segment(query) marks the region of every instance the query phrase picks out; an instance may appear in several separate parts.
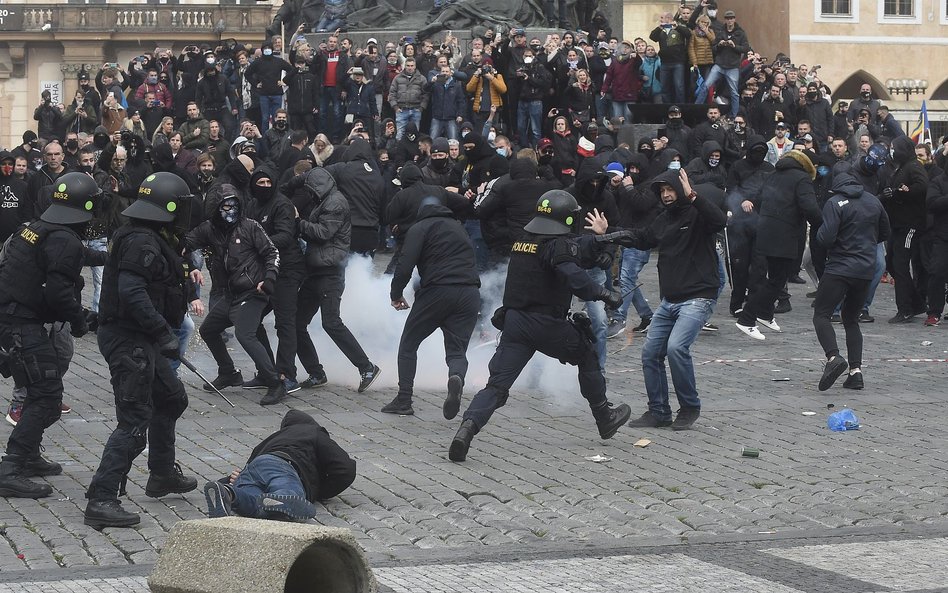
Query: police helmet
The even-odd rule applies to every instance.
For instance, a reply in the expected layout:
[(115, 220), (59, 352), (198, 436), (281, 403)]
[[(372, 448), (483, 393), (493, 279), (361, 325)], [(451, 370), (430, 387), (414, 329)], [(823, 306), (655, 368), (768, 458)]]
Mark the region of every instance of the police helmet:
[(52, 223), (69, 225), (89, 222), (93, 217), (93, 210), (101, 195), (102, 191), (91, 177), (83, 173), (77, 172), (71, 172), (61, 176), (52, 185), (52, 202), (39, 218), (44, 221)]
[(523, 228), (528, 232), (543, 235), (563, 235), (571, 232), (571, 228), (581, 210), (574, 196), (563, 190), (551, 190), (544, 193), (537, 202), (535, 217)]
[(168, 172), (159, 172), (149, 175), (140, 185), (137, 199), (121, 213), (125, 216), (140, 220), (167, 223), (173, 222), (180, 213), (179, 209), (189, 206), (192, 195), (189, 187), (183, 179), (175, 174)]

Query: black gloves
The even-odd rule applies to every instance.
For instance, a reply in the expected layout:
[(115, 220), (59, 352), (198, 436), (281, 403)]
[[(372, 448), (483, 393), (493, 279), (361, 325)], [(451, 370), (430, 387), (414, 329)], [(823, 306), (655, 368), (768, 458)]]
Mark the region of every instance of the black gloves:
[(616, 309), (620, 306), (623, 301), (623, 296), (620, 292), (603, 288), (598, 300), (602, 300), (605, 304), (611, 308)]
[(177, 359), (179, 355), (179, 340), (171, 331), (160, 338), (158, 345), (160, 354), (166, 358)]
[(89, 332), (89, 327), (84, 314), (76, 320), (71, 323), (71, 327), (70, 331), (71, 335), (75, 338), (80, 338)]
[(595, 267), (603, 270), (607, 270), (612, 266), (614, 258), (613, 254), (609, 251), (604, 251), (598, 255), (595, 262)]
[(881, 194), (884, 199), (891, 199), (893, 196), (894, 192), (893, 188), (889, 187), (887, 187), (882, 190)]
[(265, 294), (270, 295), (274, 294), (275, 290), (275, 281), (269, 278), (268, 278), (263, 281), (262, 289)]

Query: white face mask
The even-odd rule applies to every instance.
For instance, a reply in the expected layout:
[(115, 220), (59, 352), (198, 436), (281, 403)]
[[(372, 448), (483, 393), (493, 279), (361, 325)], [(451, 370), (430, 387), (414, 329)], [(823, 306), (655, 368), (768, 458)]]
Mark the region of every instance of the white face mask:
[(532, 64), (534, 60), (534, 58), (532, 57), (525, 57), (524, 59), (524, 63), (527, 64)]
[(708, 162), (709, 166), (714, 167), (718, 166), (720, 162), (720, 158), (709, 158)]
[(673, 170), (679, 170), (681, 167), (681, 162), (679, 161), (671, 161), (668, 166), (668, 169)]

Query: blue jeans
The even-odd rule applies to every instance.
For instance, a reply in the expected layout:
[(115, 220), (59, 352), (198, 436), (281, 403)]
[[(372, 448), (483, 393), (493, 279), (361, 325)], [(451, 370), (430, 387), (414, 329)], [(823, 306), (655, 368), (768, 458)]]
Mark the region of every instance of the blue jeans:
[(736, 68), (730, 69), (723, 69), (717, 65), (714, 65), (709, 74), (698, 89), (697, 94), (699, 98), (707, 96), (708, 89), (713, 88), (721, 77), (726, 79), (730, 92), (730, 96), (731, 117), (736, 117), (740, 106), (738, 86), (740, 70)]
[(688, 68), (686, 64), (682, 63), (666, 63), (662, 62), (660, 73), (660, 81), (666, 97), (672, 103), (678, 104), (685, 103), (691, 103), (691, 101), (687, 96), (685, 91)]
[[(97, 313), (99, 309), (99, 303), (101, 291), (102, 279), (104, 266), (95, 266), (91, 268), (93, 284), (93, 292), (91, 306), (92, 311)], [(107, 251), (107, 238), (102, 238), (85, 240), (85, 244), (89, 249), (97, 251)]]
[[(518, 104), (517, 116), (519, 140), (521, 145), (525, 146), (529, 145), (535, 148), (541, 137), (542, 132), (541, 123), (543, 104), (541, 100), (529, 101), (525, 101), (521, 100)], [(528, 133), (527, 126), (529, 122), (530, 128), (530, 135), (528, 140)]]
[(334, 31), (342, 26), (346, 22), (345, 18), (339, 17), (334, 18), (325, 14), (320, 19), (315, 30), (318, 32)]
[(885, 243), (879, 243), (877, 246), (877, 256), (875, 273), (871, 283), (864, 308), (864, 310), (868, 311), (872, 303), (875, 292), (885, 272), (886, 267), (885, 262), (886, 257), (885, 252)]
[(421, 110), (417, 108), (402, 108), (400, 111), (396, 112), (395, 120), (396, 124), (396, 138), (401, 140), (404, 129), (408, 122), (412, 121), (419, 130), (421, 125)]
[(260, 103), (261, 117), (260, 133), (264, 135), (270, 126), (270, 120), (276, 118), (276, 111), (282, 107), (283, 103), (283, 95), (260, 95), (259, 99)]
[(264, 494), (292, 495), (306, 498), (306, 491), (296, 471), (288, 461), (273, 455), (263, 454), (249, 462), (232, 485), (235, 497), (232, 507), (237, 515), (253, 518), (266, 518), (262, 500)]
[(614, 320), (624, 323), (627, 318), (629, 306), (633, 305), (638, 315), (642, 318), (652, 317), (653, 312), (640, 288), (634, 288), (638, 283), (638, 275), (650, 259), (650, 251), (643, 251), (632, 248), (623, 248), (620, 272), (620, 289), (625, 298), (614, 316)]
[(717, 294), (717, 298), (719, 298), (724, 288), (727, 279), (724, 257), (723, 246), (719, 244), (716, 249), (717, 255), (719, 279), (719, 286)]
[(455, 119), (444, 120), (432, 119), (430, 129), (430, 137), (434, 139), (442, 136), (450, 140), (458, 140), (458, 125)]
[(489, 267), (489, 249), (483, 236), (479, 220), (467, 219), (463, 224), (472, 242), (474, 248), (477, 267), (479, 272), (485, 272)]
[[(184, 356), (187, 351), (187, 346), (195, 329), (194, 321), (188, 312), (184, 317), (181, 327), (173, 330), (175, 336), (179, 341), (179, 349), (178, 347), (179, 356)], [(179, 359), (172, 359), (169, 363), (176, 374), (181, 363)]]
[(320, 111), (319, 116), (321, 131), (327, 135), (333, 142), (340, 140), (340, 135), (342, 116), (342, 103), (338, 87), (332, 86), (333, 87), (324, 86), (322, 90), (322, 95), (320, 101)]
[(623, 101), (611, 101), (611, 117), (623, 117), (626, 123), (631, 122), (631, 112), (627, 102)]
[[(604, 302), (600, 301), (586, 301), (585, 308), (592, 325), (592, 329), (596, 339), (595, 347), (600, 368), (604, 373), (607, 353), (606, 348), (606, 336), (608, 324), (608, 316), (606, 315)], [(606, 281), (606, 271), (597, 268), (587, 270), (588, 277), (600, 286), (604, 286)]]
[(713, 312), (717, 300), (704, 298), (696, 298), (680, 303), (671, 303), (664, 299), (653, 316), (642, 352), (643, 375), (648, 397), (648, 406), (653, 415), (660, 420), (670, 420), (672, 416), (668, 395), (668, 384), (665, 368), (666, 357), (670, 367), (673, 384), (681, 407), (700, 408), (690, 347)]

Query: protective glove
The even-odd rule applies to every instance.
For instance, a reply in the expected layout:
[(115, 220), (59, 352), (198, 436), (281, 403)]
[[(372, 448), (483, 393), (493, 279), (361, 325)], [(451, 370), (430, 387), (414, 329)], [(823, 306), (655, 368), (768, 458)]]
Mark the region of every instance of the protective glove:
[(894, 194), (894, 190), (890, 187), (886, 187), (881, 192), (883, 199), (890, 199), (892, 198)]
[(172, 359), (177, 359), (179, 355), (179, 340), (173, 333), (168, 332), (160, 339), (158, 344), (159, 352), (162, 356)]
[(79, 318), (71, 323), (70, 334), (75, 338), (80, 338), (89, 332), (89, 327), (84, 314), (79, 317)]
[(608, 251), (604, 251), (598, 255), (595, 262), (595, 267), (604, 270), (608, 269), (612, 266), (614, 257), (613, 258), (613, 254)]
[(275, 281), (268, 278), (263, 281), (262, 289), (265, 294), (270, 295), (274, 294), (275, 290)]
[(623, 295), (618, 291), (603, 288), (601, 294), (600, 292), (599, 300), (603, 301), (606, 305), (613, 309), (617, 309), (623, 302)]

